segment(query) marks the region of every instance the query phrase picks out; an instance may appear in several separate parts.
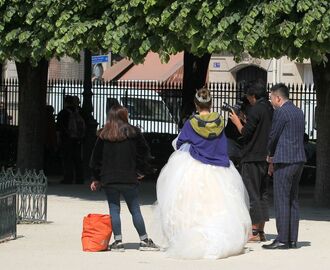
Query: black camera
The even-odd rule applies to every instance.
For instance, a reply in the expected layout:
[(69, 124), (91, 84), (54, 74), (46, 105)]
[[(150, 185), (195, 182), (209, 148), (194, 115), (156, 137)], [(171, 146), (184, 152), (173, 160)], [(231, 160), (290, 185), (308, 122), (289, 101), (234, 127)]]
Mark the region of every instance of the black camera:
[(245, 102), (241, 100), (239, 100), (235, 105), (231, 105), (225, 102), (223, 102), (223, 104), (221, 108), (223, 111), (232, 112), (232, 109), (237, 115), (241, 112), (243, 103)]

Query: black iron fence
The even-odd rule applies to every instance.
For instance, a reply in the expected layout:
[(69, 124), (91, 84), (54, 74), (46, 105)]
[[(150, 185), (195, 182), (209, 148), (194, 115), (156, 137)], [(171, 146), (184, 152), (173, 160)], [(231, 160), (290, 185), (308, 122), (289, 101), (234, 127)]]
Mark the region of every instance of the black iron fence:
[(47, 221), (47, 188), (48, 184), (47, 179), (43, 172), (41, 170), (38, 174), (34, 171), (26, 171), (24, 174), (19, 171), (15, 173), (13, 171), (11, 172), (16, 181), (17, 189), (17, 223), (42, 223)]
[[(178, 131), (178, 126), (179, 114), (182, 102), (182, 83), (167, 83), (156, 81), (108, 81), (110, 82), (98, 83), (93, 84), (92, 89), (93, 94), (92, 101), (94, 108), (92, 114), (99, 124), (100, 127), (104, 125), (106, 118), (107, 109), (113, 104), (118, 103), (124, 105), (128, 108), (131, 123), (138, 126), (145, 132), (151, 132), (176, 134)], [(313, 85), (299, 84), (289, 84), (290, 92), (290, 97), (294, 104), (301, 108), (305, 114), (306, 126), (305, 130), (311, 139), (316, 139), (315, 120), (316, 94)], [(18, 116), (18, 84), (17, 80), (6, 80), (1, 83), (0, 88), (0, 98), (1, 102), (0, 119), (0, 124), (17, 125), (19, 121)], [(48, 82), (47, 104), (53, 106), (55, 115), (63, 108), (63, 99), (65, 95), (79, 96), (81, 103), (83, 102), (83, 81), (76, 81), (52, 80)], [(242, 97), (243, 91), (241, 86), (233, 83), (228, 83), (210, 82), (207, 86), (211, 91), (213, 95), (213, 110), (220, 112), (223, 102), (233, 105)], [(227, 119), (227, 113), (221, 112)], [(269, 90), (271, 85), (267, 85)]]
[(16, 203), (16, 195), (17, 189), (15, 181), (16, 180), (11, 177), (10, 173), (2, 169), (0, 172), (0, 242), (8, 240), (15, 239), (16, 237), (17, 225), (16, 227), (17, 222)]
[(17, 125), (18, 123), (18, 116), (19, 94), (19, 89), (18, 80), (14, 79), (10, 79), (8, 80), (2, 81), (0, 87), (0, 124), (3, 125)]
[[(94, 83), (92, 86), (93, 98), (92, 96), (93, 110), (93, 115), (101, 128), (106, 123), (106, 113), (113, 104), (120, 104), (128, 108), (130, 121), (134, 125), (138, 126), (145, 132), (151, 133), (155, 132), (160, 133), (167, 133), (176, 134), (178, 131), (177, 125), (179, 118), (179, 113), (181, 105), (182, 94), (182, 84), (176, 83), (163, 83), (156, 81), (111, 81), (103, 83)], [(66, 95), (78, 96), (83, 103), (83, 81), (59, 81), (53, 80), (48, 83), (47, 103), (53, 106), (56, 115), (63, 107), (63, 97)]]
[(36, 173), (35, 171), (27, 171), (24, 173), (10, 169), (6, 169), (2, 168), (0, 171), (0, 242), (17, 238), (16, 237), (17, 227), (16, 223), (42, 223), (47, 221), (47, 179), (43, 173), (43, 172)]

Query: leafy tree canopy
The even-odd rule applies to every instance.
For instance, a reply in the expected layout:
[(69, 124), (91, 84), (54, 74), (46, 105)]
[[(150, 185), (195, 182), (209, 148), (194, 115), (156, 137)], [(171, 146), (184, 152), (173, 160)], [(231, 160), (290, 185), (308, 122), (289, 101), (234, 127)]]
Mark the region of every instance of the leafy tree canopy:
[(103, 6), (106, 1), (66, 0), (0, 0), (0, 61), (7, 59), (14, 60), (20, 62), (29, 59), (33, 65), (43, 58), (49, 59), (54, 56), (60, 57), (66, 55), (78, 58), (80, 51), (84, 48), (88, 48), (97, 50), (100, 46), (98, 41), (100, 37), (98, 33), (105, 21), (102, 15)]
[(325, 54), (330, 52), (330, 2), (326, 0), (227, 0), (178, 0), (174, 1), (164, 0), (110, 0), (109, 9), (105, 11), (106, 27), (102, 44), (103, 48), (111, 48), (115, 52), (130, 57), (137, 62), (141, 61), (149, 50), (160, 53), (164, 61), (168, 59), (169, 55), (186, 50), (198, 56), (208, 53), (227, 51), (239, 56), (243, 51), (249, 52), (252, 56), (268, 58), (286, 55), (293, 59), (303, 60), (301, 59), (311, 58), (317, 61), (324, 60)]
[(169, 60), (169, 55), (186, 50), (198, 56), (208, 53), (214, 53), (226, 51), (238, 56), (245, 51), (256, 57), (272, 58), (287, 55), (293, 59), (311, 58), (320, 62), (330, 50), (330, 2), (326, 0), (192, 0), (64, 0), (0, 0), (0, 60), (9, 59), (20, 61), (27, 58), (35, 63), (43, 57), (47, 59), (56, 56), (68, 55), (77, 58), (84, 47), (94, 51), (109, 50), (131, 58), (136, 62), (141, 62), (149, 51), (158, 52), (164, 61)]

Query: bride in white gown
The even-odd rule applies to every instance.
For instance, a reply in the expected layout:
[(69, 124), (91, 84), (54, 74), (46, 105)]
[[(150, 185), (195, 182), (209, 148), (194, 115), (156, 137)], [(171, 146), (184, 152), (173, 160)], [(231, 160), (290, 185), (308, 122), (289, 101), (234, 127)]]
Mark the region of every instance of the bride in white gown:
[(251, 222), (249, 212), (249, 201), (247, 193), (241, 178), (233, 164), (228, 158), (227, 151), (227, 140), (223, 131), (224, 125), (223, 120), (218, 113), (210, 113), (211, 97), (208, 89), (200, 89), (195, 95), (195, 103), (199, 114), (193, 116), (186, 122), (174, 144), (176, 150), (171, 156), (161, 172), (157, 182), (157, 202), (155, 206), (155, 213), (158, 230), (155, 236), (170, 258), (197, 259), (207, 258), (214, 259), (223, 258), (242, 253), (251, 229)]

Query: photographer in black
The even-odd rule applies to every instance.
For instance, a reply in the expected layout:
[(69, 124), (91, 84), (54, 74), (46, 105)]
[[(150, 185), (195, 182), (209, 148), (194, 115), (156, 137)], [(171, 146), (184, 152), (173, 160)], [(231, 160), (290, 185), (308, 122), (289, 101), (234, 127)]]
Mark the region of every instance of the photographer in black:
[[(241, 152), (243, 145), (242, 136), (233, 123), (229, 118), (225, 127), (224, 131), (227, 138), (228, 151), (228, 155), (230, 159), (234, 164), (238, 168), (240, 161), (242, 157)], [(225, 102), (221, 108), (222, 110), (231, 113), (233, 109), (240, 119), (243, 125), (246, 123), (246, 118), (247, 112), (250, 106), (246, 96), (244, 96), (238, 100), (236, 104), (232, 106)]]
[(254, 242), (266, 241), (264, 230), (265, 222), (269, 220), (268, 209), (268, 194), (267, 190), (268, 170), (268, 165), (266, 161), (268, 139), (271, 126), (273, 110), (272, 106), (268, 99), (265, 85), (260, 82), (254, 82), (247, 85), (246, 90), (246, 96), (251, 106), (247, 112), (246, 123), (242, 124), (234, 109), (229, 115), (229, 118), (236, 127), (242, 136), (243, 146), (241, 153), (241, 159), (240, 163), (241, 171), (241, 175), (244, 182), (250, 198), (250, 214), (252, 222), (252, 234), (249, 241)]

